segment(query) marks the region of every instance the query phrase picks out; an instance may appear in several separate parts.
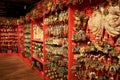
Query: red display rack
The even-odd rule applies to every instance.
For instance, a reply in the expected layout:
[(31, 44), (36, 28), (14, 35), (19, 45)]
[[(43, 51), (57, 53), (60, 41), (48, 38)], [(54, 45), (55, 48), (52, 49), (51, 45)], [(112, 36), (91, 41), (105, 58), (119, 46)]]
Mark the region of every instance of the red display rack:
[(31, 52), (30, 51), (32, 39), (30, 38), (32, 37), (31, 32), (31, 23), (25, 23), (24, 26), (24, 57), (28, 58), (29, 60), (31, 57)]
[[(20, 24), (18, 24), (18, 40), (19, 38), (18, 43), (19, 46), (18, 47), (19, 49), (18, 50), (19, 54), (18, 55), (28, 66), (32, 68), (31, 62), (32, 64), (31, 60), (31, 56), (29, 57), (28, 57), (25, 55), (26, 53), (25, 47), (26, 48), (25, 42), (26, 44), (25, 38), (26, 40), (26, 34), (28, 31), (27, 32), (25, 31), (26, 29), (26, 24), (30, 25), (29, 24), (31, 23), (25, 22), (27, 23), (22, 24), (24, 23)], [(30, 39), (29, 43), (30, 42), (29, 48), (31, 44), (31, 34), (29, 38)], [(28, 30), (29, 30), (29, 33), (31, 33), (31, 29), (30, 26)], [(30, 54), (30, 53), (29, 52), (29, 54)]]
[[(32, 62), (38, 62), (39, 64), (44, 65), (44, 59), (44, 55), (43, 50), (44, 52), (43, 47), (43, 38), (39, 37), (44, 35), (42, 34), (39, 36), (35, 36), (40, 34), (38, 34), (38, 32), (39, 28), (40, 29), (42, 30), (43, 28), (42, 24), (41, 24), (43, 19), (41, 18), (33, 21), (32, 20), (31, 27), (31, 34), (32, 32), (31, 39), (32, 37), (31, 42), (31, 56)], [(42, 71), (41, 69), (40, 71), (39, 68), (37, 66), (33, 66), (33, 68), (38, 74), (39, 72), (39, 74), (44, 80), (44, 66), (43, 67)], [(40, 53), (38, 52), (41, 52), (41, 56), (39, 56)], [(36, 50), (40, 49), (39, 50), (39, 51)], [(34, 64), (36, 65), (36, 63)]]
[[(69, 28), (69, 32), (68, 37), (69, 35), (68, 41), (68, 45), (69, 43), (68, 48), (68, 54), (69, 52), (68, 59), (69, 59), (68, 62), (68, 80), (72, 80), (71, 79), (74, 78), (73, 80), (78, 80), (80, 79), (85, 80), (93, 80), (91, 77), (87, 78), (89, 77), (85, 78), (87, 77), (81, 77), (81, 74), (83, 73), (80, 73), (76, 75), (73, 73), (71, 69), (72, 69), (72, 65), (73, 67), (76, 63), (78, 61), (74, 59), (74, 58), (76, 54), (72, 52), (73, 48), (78, 45), (81, 45), (83, 47), (88, 48), (88, 46), (87, 42), (92, 42), (97, 43), (96, 39), (95, 38), (95, 34), (93, 34), (93, 33), (89, 31), (88, 27), (90, 26), (86, 25), (85, 28), (85, 32), (86, 32), (85, 34), (90, 37), (89, 38), (88, 40), (84, 42), (85, 41), (79, 42), (81, 41), (77, 42), (73, 41), (72, 38), (75, 33), (76, 35), (76, 31), (74, 31), (75, 24), (74, 26), (74, 24), (75, 20), (73, 16), (75, 14), (75, 10), (78, 10), (79, 15), (83, 12), (85, 11), (86, 16), (90, 17), (94, 11), (92, 7), (91, 9), (90, 6), (92, 6), (96, 4), (97, 5), (98, 5), (102, 2), (104, 1), (99, 1), (97, 2), (90, 3), (86, 5), (83, 5), (86, 7), (79, 7), (76, 5), (69, 6), (69, 12), (68, 17), (69, 15), (69, 20), (68, 22), (70, 23)], [(96, 72), (96, 74), (103, 76), (104, 73), (104, 75), (106, 74), (110, 77), (115, 79), (116, 80), (120, 79), (118, 78), (118, 74), (111, 74), (108, 70), (106, 73), (103, 71), (97, 71), (96, 69), (96, 71), (92, 68), (90, 69), (89, 68), (89, 72), (91, 69), (91, 71), (95, 72), (94, 71)], [(108, 43), (110, 43), (113, 47), (115, 43), (114, 42), (112, 37), (107, 37)], [(104, 34), (102, 39), (104, 42), (104, 38), (107, 36), (105, 35), (108, 35), (105, 30), (105, 34)], [(86, 66), (84, 65), (83, 67), (85, 71), (86, 67)], [(105, 63), (104, 65), (108, 64), (109, 63)], [(79, 79), (77, 77), (74, 76), (79, 76)], [(88, 53), (87, 55), (89, 55)], [(111, 62), (110, 64), (112, 64)]]
[[(34, 70), (39, 73), (41, 77), (45, 80), (57, 80), (57, 76), (56, 78), (55, 76), (57, 73), (58, 75), (61, 70), (57, 71), (61, 66), (55, 67), (54, 69), (50, 70), (51, 69), (47, 66), (48, 62), (50, 66), (54, 64), (55, 62), (55, 64), (65, 62), (61, 60), (67, 60), (67, 62), (65, 66), (62, 65), (63, 69), (67, 69), (67, 78), (63, 78), (59, 77), (62, 80), (80, 80), (76, 77), (78, 76), (83, 80), (94, 80), (90, 77), (81, 77), (81, 75), (82, 73), (77, 74), (72, 72), (72, 67), (77, 63), (77, 59), (75, 59), (76, 54), (73, 51), (74, 47), (81, 46), (79, 47), (84, 47), (86, 50), (89, 46), (88, 42), (97, 42), (95, 39), (95, 34), (94, 34), (91, 32), (90, 32), (88, 24), (85, 25), (85, 29), (83, 29), (85, 32), (85, 34), (87, 37), (85, 41), (75, 41), (74, 42), (73, 37), (77, 32), (79, 32), (74, 30), (75, 26), (75, 20), (74, 16), (76, 11), (77, 10), (80, 15), (83, 12), (85, 12), (85, 15), (89, 18), (92, 14), (94, 11), (94, 9), (90, 7), (93, 6), (95, 6), (100, 4), (101, 3), (105, 1), (103, 0), (99, 0), (95, 1), (91, 0), (84, 0), (82, 4), (67, 4), (61, 9), (56, 9), (53, 11), (49, 10), (44, 16), (42, 13), (40, 16), (42, 15), (42, 17), (34, 20), (26, 24), (30, 24), (30, 34), (31, 32), (30, 41), (30, 59), (25, 58), (25, 56), (23, 55), (25, 47), (24, 45), (25, 43), (25, 34), (20, 34), (25, 32), (25, 24), (21, 25), (18, 26), (18, 30), (17, 34), (19, 34), (17, 42), (18, 42), (18, 52), (20, 53), (19, 55), (30, 67), (33, 67)], [(63, 12), (64, 14), (65, 10), (67, 13), (67, 19), (69, 20), (64, 21), (60, 21), (47, 23), (46, 24), (45, 19), (52, 16), (57, 15), (57, 17)], [(36, 24), (37, 26), (38, 27), (43, 29), (43, 38), (44, 39), (35, 39), (34, 32), (34, 28)], [(55, 51), (59, 48), (58, 53), (60, 49), (63, 44), (62, 42), (65, 37), (67, 40), (67, 45), (66, 45), (65, 44), (63, 49), (66, 47), (67, 49), (67, 54), (66, 56), (62, 55), (66, 53), (64, 52), (60, 53), (62, 54), (57, 53), (57, 56)], [(66, 25), (67, 23), (68, 30), (66, 30), (67, 34), (65, 36), (64, 31), (62, 35), (56, 33), (59, 28), (60, 27)], [(114, 75), (107, 71), (106, 74), (113, 78), (114, 76), (114, 80), (119, 80), (119, 76), (118, 74)], [(93, 68), (89, 68), (91, 69), (87, 71), (92, 71), (99, 75), (104, 76), (101, 74), (104, 74), (104, 71), (98, 71)], [(114, 47), (118, 48), (120, 47), (116, 47), (112, 37), (107, 37), (109, 43), (113, 45)], [(40, 63), (41, 66), (42, 64), (42, 69), (40, 70), (38, 66), (32, 66), (33, 63), (34, 62)], [(41, 52), (36, 52), (33, 50), (39, 50), (39, 47), (42, 53), (42, 56), (38, 57), (38, 55), (33, 55)], [(105, 58), (103, 61), (106, 64), (111, 64), (112, 62), (111, 58), (110, 57), (108, 63), (105, 59), (109, 59), (107, 58)], [(58, 63), (57, 60), (53, 60), (54, 58), (54, 57), (60, 57), (60, 61)], [(53, 51), (52, 49), (48, 51), (47, 47), (52, 47), (50, 46), (54, 47)], [(107, 34), (106, 31), (102, 39), (103, 41)], [(86, 66), (85, 65), (81, 65), (83, 66), (82, 70), (86, 70)], [(47, 59), (50, 58), (48, 52), (51, 53), (51, 59)], [(54, 0), (54, 4), (56, 4), (58, 0)], [(52, 72), (52, 73), (49, 75), (45, 72)], [(52, 41), (48, 43), (47, 41), (52, 39)], [(54, 76), (51, 77), (49, 76), (52, 74), (52, 76), (54, 73)], [(38, 47), (38, 45), (41, 46), (36, 48), (36, 44)], [(49, 30), (53, 30), (54, 34), (53, 35), (52, 31)], [(8, 41), (6, 40), (6, 42), (12, 42), (8, 40)], [(40, 7), (41, 2), (40, 4), (38, 4), (40, 9)], [(69, 0), (64, 0), (65, 2)], [(56, 79), (51, 79), (54, 77)], [(3, 41), (1, 40), (0, 40), (1, 43)], [(80, 51), (78, 54), (80, 55)], [(65, 41), (64, 40), (64, 45), (65, 43)], [(65, 17), (64, 15), (63, 19)], [(0, 32), (1, 34), (1, 29)], [(13, 54), (8, 54), (11, 55)], [(60, 16), (59, 18), (61, 18)], [(63, 28), (62, 30), (64, 30)], [(11, 38), (13, 38), (12, 36)], [(42, 46), (42, 50), (41, 48)], [(49, 0), (48, 1), (49, 3)], [(40, 11), (41, 13), (41, 10)], [(23, 47), (20, 47), (21, 46)], [(49, 52), (50, 51), (52, 52)]]
[(5, 54), (8, 53), (13, 53), (17, 54), (18, 52), (18, 45), (19, 47), (18, 43), (18, 39), (19, 41), (18, 36), (19, 32), (18, 34), (18, 29), (17, 25), (1, 25), (0, 30), (0, 53), (4, 54), (5, 52)]
[(23, 54), (24, 52), (24, 46), (25, 48), (24, 43), (24, 25), (22, 24), (20, 25), (18, 25), (19, 37), (19, 51), (18, 49), (19, 53), (19, 54)]
[[(79, 6), (81, 5), (70, 5), (67, 6), (68, 14), (68, 28), (69, 26), (68, 33), (68, 80), (71, 80), (74, 76), (74, 75), (71, 69), (73, 65), (74, 66), (76, 62), (76, 60), (74, 58), (75, 54), (72, 52), (73, 48), (76, 44), (79, 44), (77, 43), (76, 43), (72, 40), (72, 36), (76, 33), (73, 29), (74, 27), (74, 17), (73, 17), (75, 13), (75, 10), (78, 10), (80, 14), (83, 10), (84, 13), (84, 10), (86, 14), (89, 18), (94, 11), (90, 6), (93, 6), (98, 5), (103, 2), (103, 0), (95, 1), (90, 2), (86, 4), (87, 0), (86, 0), (84, 4), (82, 4), (80, 8)], [(44, 38), (43, 43), (44, 55), (45, 59), (44, 57), (44, 63), (45, 63), (49, 62), (46, 57), (47, 57), (47, 53), (46, 46), (47, 48), (46, 41), (47, 39), (51, 37), (51, 35), (50, 37), (47, 33), (47, 31), (49, 27), (49, 25), (45, 24), (44, 25)], [(95, 40), (95, 35), (90, 32), (88, 28), (90, 26), (86, 25), (85, 32), (87, 33), (85, 33), (88, 37), (89, 35), (88, 43), (89, 41), (93, 42), (97, 40)], [(81, 42), (83, 47), (87, 48), (88, 46), (87, 41), (83, 42)], [(110, 36), (108, 39), (111, 44), (116, 44), (112, 42), (114, 41), (113, 40)], [(50, 79), (49, 77), (45, 75), (44, 79), (46, 80), (50, 80)], [(54, 12), (50, 12), (46, 15), (49, 16), (54, 14)], [(92, 78), (88, 77), (90, 78), (82, 78), (85, 80), (92, 80)], [(118, 75), (115, 75), (114, 79), (117, 80), (118, 80)], [(61, 23), (54, 23), (55, 26), (57, 24), (58, 25)], [(100, 74), (102, 74), (102, 72), (97, 72)], [(47, 70), (46, 66), (44, 70)], [(84, 5), (85, 7), (82, 6)], [(75, 78), (74, 80), (76, 80)]]

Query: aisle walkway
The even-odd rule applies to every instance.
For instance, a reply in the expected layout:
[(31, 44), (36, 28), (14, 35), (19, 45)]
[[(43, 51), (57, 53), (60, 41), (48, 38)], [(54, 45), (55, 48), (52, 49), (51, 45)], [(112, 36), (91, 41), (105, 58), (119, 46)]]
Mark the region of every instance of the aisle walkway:
[(22, 61), (19, 57), (13, 56), (0, 56), (0, 80), (43, 80), (41, 79), (40, 79), (39, 75), (35, 72)]

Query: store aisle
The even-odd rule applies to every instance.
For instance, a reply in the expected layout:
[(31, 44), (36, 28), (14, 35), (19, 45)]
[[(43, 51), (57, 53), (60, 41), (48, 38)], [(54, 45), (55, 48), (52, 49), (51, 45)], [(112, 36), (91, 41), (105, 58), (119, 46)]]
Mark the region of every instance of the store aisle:
[(0, 56), (0, 80), (43, 80), (41, 79), (40, 79), (39, 75), (35, 72), (22, 61), (19, 57), (13, 56)]

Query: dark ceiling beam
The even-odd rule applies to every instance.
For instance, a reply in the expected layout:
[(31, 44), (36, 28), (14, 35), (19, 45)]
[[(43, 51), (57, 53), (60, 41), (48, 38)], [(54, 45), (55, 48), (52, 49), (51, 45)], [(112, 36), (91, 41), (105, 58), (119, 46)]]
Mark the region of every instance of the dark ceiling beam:
[(0, 13), (1, 11), (5, 11), (6, 10), (0, 9)]
[(27, 5), (29, 4), (24, 4), (16, 3), (18, 4), (14, 3), (6, 3), (6, 6), (10, 7), (11, 6), (18, 7), (22, 7), (26, 5)]
[(0, 12), (0, 14), (4, 14), (2, 13), (6, 14), (6, 12)]
[(7, 14), (1, 14), (0, 12), (0, 16), (7, 16)]
[(0, 12), (6, 12), (6, 10), (2, 9), (0, 9)]
[[(23, 8), (25, 8), (23, 7), (27, 5), (28, 4), (21, 3), (11, 2), (10, 0), (7, 2), (6, 0), (5, 2), (0, 0), (0, 8), (4, 8), (9, 7), (7, 8), (11, 7), (15, 7), (20, 8), (18, 7)], [(2, 3), (2, 4), (1, 5), (1, 3)]]
[(0, 0), (0, 5), (4, 5), (5, 4), (4, 1)]
[(21, 5), (19, 4), (24, 5), (27, 4), (25, 5), (33, 4), (42, 0), (1, 0), (0, 2), (3, 3), (18, 4)]
[(17, 3), (22, 4), (29, 4), (24, 1), (26, 0), (2, 0), (1, 2), (13, 4), (11, 3), (14, 3), (19, 4)]
[(5, 9), (7, 7), (5, 6), (0, 6), (0, 9)]
[(19, 18), (19, 16), (24, 16), (23, 14), (19, 15), (21, 14), (14, 15), (16, 14), (11, 14), (7, 15), (9, 14), (4, 14), (0, 13), (0, 17), (14, 17)]
[(38, 2), (42, 0), (31, 0), (31, 4), (37, 3)]
[[(26, 13), (30, 12), (30, 10), (34, 8), (37, 4), (37, 2), (42, 1), (40, 0), (0, 0), (0, 16), (10, 17), (14, 17), (25, 16), (26, 14)], [(27, 8), (24, 8), (25, 7)]]

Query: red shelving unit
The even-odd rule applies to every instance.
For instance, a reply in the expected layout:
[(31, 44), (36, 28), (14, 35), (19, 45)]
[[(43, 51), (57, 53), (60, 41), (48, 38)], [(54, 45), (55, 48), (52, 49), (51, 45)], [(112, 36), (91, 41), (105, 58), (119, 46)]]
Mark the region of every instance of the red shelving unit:
[[(96, 38), (96, 34), (93, 34), (90, 30), (89, 32), (89, 28), (88, 23), (86, 24), (85, 29), (81, 28), (84, 32), (85, 30), (86, 39), (88, 40), (81, 41), (77, 41), (73, 40), (73, 36), (77, 34), (78, 33), (80, 29), (76, 31), (75, 30), (75, 19), (73, 15), (75, 15), (77, 9), (78, 13), (78, 15), (81, 15), (85, 10), (85, 15), (89, 17), (91, 17), (92, 13), (94, 12), (93, 8), (90, 7), (94, 5), (94, 3), (98, 5), (99, 4), (104, 1), (97, 1), (99, 2), (94, 2), (83, 6), (86, 6), (84, 7), (79, 7), (76, 5), (69, 6), (69, 15), (68, 13), (69, 18), (68, 21), (70, 25), (69, 26), (69, 30), (68, 37), (69, 35), (68, 42), (68, 55), (69, 53), (68, 58), (68, 80), (93, 80), (93, 77), (92, 76), (88, 76), (85, 74), (83, 74), (85, 70), (87, 73), (94, 72), (98, 77), (100, 76), (107, 75), (110, 79), (110, 77), (114, 79), (114, 80), (118, 80), (118, 76), (117, 74), (113, 74), (108, 70), (107, 69), (105, 73), (104, 70), (98, 71), (100, 70), (96, 70), (96, 67), (92, 68), (90, 66), (88, 70), (87, 61), (88, 60), (84, 60), (88, 58), (85, 57), (87, 57), (90, 55), (95, 56), (99, 54), (99, 55), (103, 56), (107, 55), (105, 53), (101, 54), (100, 53), (96, 51), (94, 55), (94, 52), (88, 53), (90, 52), (83, 53), (83, 54), (82, 56), (82, 52), (79, 51), (81, 50), (78, 50), (79, 52), (73, 52), (74, 47), (77, 50), (79, 46), (80, 49), (84, 47), (85, 49), (83, 50), (87, 50), (90, 45), (88, 43), (90, 42), (91, 44), (91, 42), (96, 45), (97, 41)], [(112, 37), (107, 37), (108, 35), (105, 30), (104, 36), (103, 34), (102, 40), (99, 41), (104, 41), (104, 39), (106, 36), (108, 41), (107, 41), (110, 45), (114, 47), (114, 43), (115, 44)], [(114, 63), (108, 61), (108, 63), (105, 62), (103, 65), (107, 66), (108, 65), (112, 66)], [(100, 65), (102, 62), (98, 60), (99, 63)], [(108, 58), (105, 59), (113, 59), (108, 57)], [(97, 61), (97, 59), (92, 61), (95, 61), (93, 62)], [(75, 73), (75, 68), (77, 68), (76, 71)], [(80, 35), (79, 36), (79, 37), (83, 35), (82, 34)], [(89, 61), (90, 61), (90, 57), (89, 56)], [(79, 62), (81, 59), (81, 63)], [(84, 38), (84, 37), (85, 36), (81, 37)], [(83, 56), (84, 54), (86, 56)], [(97, 58), (99, 59), (101, 57)], [(80, 25), (79, 28), (81, 27)], [(113, 54), (115, 54), (114, 52)], [(112, 57), (114, 57), (113, 55)], [(85, 59), (83, 59), (84, 57)]]
[(43, 42), (43, 40), (34, 40), (34, 39), (31, 41), (36, 42)]
[(73, 46), (72, 43), (72, 35), (73, 29), (74, 23), (73, 25), (74, 17), (73, 19), (74, 12), (74, 10), (75, 12), (74, 7), (70, 6), (68, 9), (69, 13), (68, 11), (68, 18), (69, 16), (68, 20), (69, 28), (69, 32), (68, 37), (69, 35), (68, 40), (68, 80), (69, 80), (73, 78), (73, 75), (71, 71), (71, 67), (73, 66), (73, 63), (74, 59), (73, 61), (74, 57), (73, 59), (74, 55), (72, 53)]
[[(91, 0), (85, 0), (81, 3), (72, 3), (71, 4), (69, 0), (63, 0), (64, 4), (65, 5), (63, 5), (56, 3), (60, 0), (55, 0), (51, 3), (47, 0), (49, 5), (53, 3), (54, 7), (49, 10), (46, 10), (46, 13), (42, 14), (41, 13), (37, 19), (36, 18), (35, 20), (36, 16), (31, 17), (29, 22), (19, 25), (16, 27), (16, 31), (10, 32), (12, 31), (8, 31), (8, 33), (17, 33), (13, 35), (7, 35), (3, 36), (4, 38), (8, 37), (8, 39), (2, 39), (2, 37), (0, 37), (0, 42), (11, 43), (13, 38), (15, 38), (14, 39), (18, 37), (19, 38), (13, 42), (17, 43), (17, 44), (19, 56), (31, 67), (33, 67), (34, 70), (39, 73), (41, 77), (45, 80), (93, 80), (94, 76), (100, 77), (103, 76), (114, 78), (114, 80), (119, 80), (119, 75), (118, 73), (114, 74), (110, 71), (106, 70), (107, 71), (103, 71), (108, 64), (110, 68), (113, 64), (117, 65), (116, 63), (112, 63), (113, 61), (113, 55), (108, 55), (103, 52), (104, 53), (99, 53), (99, 51), (96, 47), (97, 40), (96, 39), (96, 34), (93, 34), (90, 29), (88, 25), (88, 17), (89, 19), (95, 10), (91, 7), (99, 5), (105, 0), (99, 0), (95, 1)], [(108, 35), (108, 34), (104, 29), (104, 34), (101, 39), (100, 41), (104, 41), (107, 40), (107, 41), (110, 45), (107, 46), (114, 47), (117, 51), (119, 48), (119, 46), (115, 44), (114, 38)], [(97, 70), (97, 68), (91, 65), (92, 63), (97, 64), (100, 68), (102, 70)], [(1, 33), (6, 34), (8, 30), (4, 30), (0, 29), (0, 36), (2, 35)], [(11, 48), (15, 48), (5, 43), (3, 47), (0, 43), (0, 48), (0, 49), (5, 46), (9, 46)], [(27, 50), (30, 55), (29, 58), (26, 58), (25, 54), (27, 54)], [(42, 2), (38, 4), (37, 9), (41, 7)], [(101, 68), (99, 64), (105, 65)], [(82, 24), (86, 19), (86, 24)], [(39, 13), (43, 12), (41, 11), (43, 10), (38, 10)], [(9, 52), (10, 57), (12, 54), (12, 52)], [(87, 64), (91, 62), (88, 61), (94, 61), (90, 64)], [(27, 26), (30, 29), (26, 30)], [(29, 42), (24, 40), (29, 39)], [(82, 25), (77, 25), (77, 24), (81, 24)], [(30, 45), (25, 45), (25, 44), (29, 44)], [(117, 38), (116, 36), (115, 41)], [(92, 46), (92, 51), (91, 49)]]
[(1, 54), (6, 53), (16, 53), (17, 55), (18, 51), (18, 42), (19, 44), (18, 40), (18, 36), (19, 32), (18, 34), (18, 29), (17, 25), (1, 25), (0, 30), (0, 53), (3, 53)]
[[(44, 68), (43, 70), (44, 66), (43, 67), (44, 64), (44, 60), (43, 45), (43, 26), (41, 25), (42, 21), (42, 18), (41, 18), (39, 19), (38, 19), (34, 21), (32, 21), (31, 26), (31, 34), (32, 32), (31, 39), (32, 37), (31, 42), (31, 55), (32, 63), (34, 63), (33, 69), (37, 72), (38, 72), (40, 76), (44, 79), (44, 70), (43, 72)], [(41, 35), (40, 33), (41, 31)], [(42, 67), (40, 67), (41, 65)], [(40, 68), (42, 69), (39, 69)]]
[[(81, 77), (81, 75), (82, 73), (77, 74), (75, 73), (71, 70), (73, 66), (75, 66), (77, 62), (77, 61), (76, 55), (78, 55), (74, 53), (73, 50), (74, 46), (76, 49), (78, 45), (79, 46), (86, 49), (89, 48), (89, 44), (87, 43), (92, 42), (96, 42), (95, 37), (96, 37), (95, 34), (92, 33), (89, 29), (89, 27), (87, 23), (86, 24), (84, 27), (85, 27), (85, 29), (81, 29), (85, 32), (84, 35), (86, 35), (86, 40), (81, 41), (77, 42), (73, 40), (73, 36), (77, 34), (80, 31), (74, 31), (75, 27), (74, 20), (75, 22), (74, 15), (76, 10), (78, 10), (79, 15), (80, 15), (85, 12), (85, 15), (89, 18), (92, 14), (94, 12), (93, 8), (90, 7), (93, 6), (98, 5), (103, 2), (103, 0), (99, 1), (95, 1), (89, 2), (86, 4), (87, 1), (86, 0), (83, 4), (82, 3), (80, 8), (79, 6), (81, 5), (75, 4), (77, 5), (73, 5), (71, 4), (67, 6), (68, 16), (68, 24), (67, 22), (68, 26), (68, 47), (67, 45), (68, 49), (68, 57), (67, 55), (68, 59), (68, 71), (67, 69), (68, 73), (68, 80), (80, 80), (78, 79), (77, 78), (78, 75), (82, 80), (92, 80), (92, 78), (90, 76), (86, 78), (87, 77)], [(63, 22), (56, 23), (58, 22), (55, 23), (54, 21), (54, 24), (50, 23), (51, 24), (45, 24), (45, 21), (43, 21), (44, 25), (43, 25), (44, 27), (44, 31), (43, 29), (44, 33), (43, 47), (44, 51), (44, 62), (47, 63), (51, 61), (49, 60), (47, 60), (47, 56), (48, 56), (47, 52), (48, 52), (46, 48), (47, 48), (47, 45), (52, 45), (50, 44), (52, 43), (48, 44), (47, 44), (46, 40), (47, 42), (48, 39), (53, 37), (53, 35), (55, 40), (56, 35), (55, 37), (51, 32), (52, 35), (49, 35), (48, 33), (48, 29), (51, 29), (49, 28), (54, 27), (53, 30), (55, 27), (55, 25), (59, 25)], [(101, 74), (103, 73), (104, 75), (104, 72), (100, 72), (95, 70), (92, 69), (94, 68), (90, 68), (88, 71), (95, 72), (97, 73), (95, 74)], [(47, 12), (49, 13), (45, 16), (43, 17), (45, 17), (44, 20), (48, 17), (52, 15), (54, 15), (54, 11), (52, 12)], [(113, 40), (110, 36), (109, 38), (109, 42), (110, 44), (114, 44)], [(45, 72), (45, 80), (50, 80), (50, 77), (47, 76)], [(83, 69), (81, 70), (87, 71), (86, 69), (87, 69), (85, 65), (81, 65), (83, 66)], [(49, 70), (46, 66), (46, 64), (44, 69), (45, 71), (48, 70), (48, 72), (52, 70)], [(118, 77), (119, 76), (115, 75), (113, 76), (118, 76), (113, 78), (116, 80), (118, 80)], [(79, 53), (79, 56), (77, 56), (78, 58), (80, 55), (82, 53)], [(87, 7), (82, 7), (83, 5)], [(59, 12), (61, 11), (63, 10), (59, 10)], [(53, 52), (54, 54), (54, 49)], [(53, 54), (52, 56), (54, 56)], [(51, 62), (50, 64), (52, 64)], [(109, 74), (109, 71), (108, 72)]]
[(44, 60), (39, 58), (35, 56), (32, 56), (32, 58), (38, 61), (43, 64), (44, 64)]
[(19, 37), (19, 50), (18, 50), (20, 55), (23, 55), (24, 53), (24, 47), (25, 49), (24, 42), (24, 26), (25, 25), (21, 24), (19, 26), (18, 24)]
[(27, 57), (30, 61), (31, 55), (30, 49), (31, 47), (31, 41), (32, 43), (31, 36), (32, 38), (31, 31), (31, 26), (32, 28), (31, 23), (24, 23), (24, 54), (23, 54), (26, 59)]

